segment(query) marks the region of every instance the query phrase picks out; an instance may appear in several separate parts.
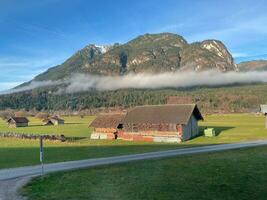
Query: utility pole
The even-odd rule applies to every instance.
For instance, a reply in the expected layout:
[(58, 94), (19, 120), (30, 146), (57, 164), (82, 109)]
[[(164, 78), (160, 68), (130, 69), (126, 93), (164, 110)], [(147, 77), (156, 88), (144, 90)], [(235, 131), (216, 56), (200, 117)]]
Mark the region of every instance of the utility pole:
[(40, 139), (40, 156), (41, 170), (41, 174), (44, 175), (44, 167), (43, 160), (44, 156), (43, 145), (43, 137), (41, 134)]

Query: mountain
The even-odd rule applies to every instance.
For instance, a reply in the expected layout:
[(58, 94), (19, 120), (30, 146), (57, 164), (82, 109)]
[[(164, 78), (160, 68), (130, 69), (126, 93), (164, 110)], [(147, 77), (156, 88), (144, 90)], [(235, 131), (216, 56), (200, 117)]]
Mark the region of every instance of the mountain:
[[(181, 36), (170, 33), (162, 33), (160, 34), (148, 34), (142, 35), (124, 44), (117, 44), (106, 46), (100, 46), (93, 44), (88, 45), (77, 52), (63, 63), (49, 69), (45, 72), (37, 76), (31, 81), (18, 86), (15, 90), (5, 94), (0, 95), (0, 111), (9, 108), (13, 109), (40, 110), (54, 111), (57, 110), (87, 110), (92, 113), (95, 108), (112, 107), (119, 107), (126, 108), (138, 105), (151, 104), (163, 104), (169, 96), (178, 96), (182, 98), (187, 97), (197, 103), (205, 112), (241, 112), (255, 110), (259, 104), (263, 104), (267, 102), (267, 89), (266, 84), (262, 83), (235, 84), (225, 87), (209, 86), (199, 86), (192, 88), (168, 88), (156, 89), (152, 86), (156, 81), (147, 81), (154, 89), (145, 88), (141, 89), (133, 88), (118, 89), (112, 90), (98, 90), (87, 85), (99, 83), (96, 79), (101, 79), (105, 85), (119, 84), (123, 85), (122, 80), (128, 84), (130, 76), (126, 76), (121, 79), (110, 77), (88, 76), (84, 79), (83, 74), (91, 74), (109, 76), (127, 75), (129, 73), (142, 73), (157, 74), (165, 72), (194, 70), (199, 72), (212, 69), (223, 72), (234, 71), (245, 71), (262, 70), (267, 69), (266, 66), (267, 61), (258, 61), (246, 62), (236, 65), (231, 55), (223, 43), (217, 40), (206, 40), (198, 42), (189, 43)], [(70, 85), (74, 92), (64, 92)], [(74, 76), (68, 79), (73, 73), (78, 73), (83, 75)], [(83, 90), (74, 90), (78, 87)], [(185, 77), (191, 81), (190, 77)]]
[(267, 60), (254, 60), (256, 61), (252, 61), (242, 62), (239, 64), (238, 65), (239, 70), (242, 71), (267, 71)]
[(231, 55), (223, 43), (217, 40), (207, 40), (190, 44), (181, 36), (170, 33), (162, 33), (158, 34), (148, 34), (142, 35), (124, 44), (117, 44), (109, 46), (99, 46), (91, 44), (80, 50), (60, 65), (50, 68), (45, 72), (35, 77), (33, 81), (56, 80), (68, 77), (74, 73), (87, 73), (101, 75), (107, 75), (111, 76), (116, 75), (123, 75), (129, 73), (159, 73), (180, 70), (190, 70), (201, 71), (211, 69), (216, 69), (220, 71), (236, 71), (237, 68)]

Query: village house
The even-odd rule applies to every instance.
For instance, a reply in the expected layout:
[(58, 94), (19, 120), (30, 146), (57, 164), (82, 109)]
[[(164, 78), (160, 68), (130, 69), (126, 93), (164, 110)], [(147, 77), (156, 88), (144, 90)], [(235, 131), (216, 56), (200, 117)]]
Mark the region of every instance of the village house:
[(265, 115), (265, 128), (267, 128), (267, 105), (261, 105), (260, 108), (261, 108), (261, 112)]
[(117, 113), (113, 114), (101, 114), (95, 118), (89, 126), (89, 127), (93, 128), (93, 131), (91, 135), (91, 139), (117, 139), (119, 130), (121, 130), (122, 126), (121, 122), (125, 114)]
[(204, 120), (196, 104), (182, 104), (178, 105), (172, 104), (174, 105), (164, 105), (142, 106), (138, 106), (127, 112), (126, 116), (120, 115), (103, 115), (99, 116), (89, 125), (95, 129), (91, 137), (93, 139), (119, 139), (133, 141), (163, 142), (179, 142), (188, 140), (199, 135), (198, 120)]
[(11, 127), (27, 127), (29, 122), (29, 120), (25, 117), (10, 117), (7, 121), (7, 122), (10, 128)]
[(65, 124), (64, 123), (64, 120), (59, 118), (60, 117), (55, 116), (50, 118), (45, 119), (42, 121), (44, 126), (52, 125), (56, 126)]

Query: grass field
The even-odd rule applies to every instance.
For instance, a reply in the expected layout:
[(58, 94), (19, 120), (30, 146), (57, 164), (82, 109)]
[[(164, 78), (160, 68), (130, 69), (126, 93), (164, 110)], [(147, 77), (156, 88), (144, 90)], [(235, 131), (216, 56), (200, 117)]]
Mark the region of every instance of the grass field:
[[(228, 143), (251, 140), (263, 139), (267, 139), (267, 129), (264, 129), (264, 117), (248, 114), (231, 114), (229, 115), (213, 115), (205, 117), (205, 121), (200, 123), (201, 128), (208, 127), (215, 127), (217, 132), (219, 135), (213, 138), (209, 138), (202, 136), (186, 142), (179, 144), (149, 143), (141, 142), (111, 141), (101, 141), (85, 139), (78, 139), (71, 142), (64, 142), (66, 143), (45, 141), (45, 163), (93, 158), (128, 154), (170, 149), (186, 147), (190, 147), (209, 144)], [(22, 140), (10, 138), (0, 138), (0, 169), (5, 168), (22, 166), (39, 164), (39, 141), (35, 140)], [(76, 117), (65, 117), (66, 123), (64, 126), (55, 127), (51, 126), (40, 126), (40, 122), (35, 119), (30, 119), (31, 121), (30, 126), (25, 128), (9, 129), (3, 121), (0, 124), (0, 132), (5, 131), (25, 132), (38, 134), (43, 133), (51, 133), (64, 134), (73, 137), (89, 137), (90, 133), (90, 129), (88, 129), (88, 124), (94, 117), (86, 117), (83, 119)]]
[(266, 199), (267, 193), (267, 189), (266, 185), (267, 181), (267, 146), (247, 149), (227, 151), (218, 153), (203, 154), (148, 161), (136, 162), (105, 167), (99, 167), (69, 172), (52, 174), (44, 177), (35, 179), (22, 190), (22, 193), (27, 196), (32, 200), (54, 200), (58, 199), (79, 200), (87, 199), (98, 200), (112, 199), (121, 200), (138, 200), (142, 199), (147, 200), (171, 200), (175, 199), (184, 200), (225, 200), (248, 199), (261, 200)]
[(68, 137), (68, 136), (75, 137), (89, 137), (92, 130), (88, 128), (89, 124), (94, 118), (93, 116), (87, 116), (83, 118), (73, 116), (71, 117), (64, 117), (65, 123), (65, 125), (61, 126), (43, 126), (41, 120), (33, 117), (28, 118), (30, 122), (28, 127), (15, 128), (11, 128), (7, 126), (7, 124), (4, 120), (0, 119), (0, 132), (11, 132), (22, 133), (43, 134), (49, 134), (58, 135), (63, 134)]
[(263, 139), (267, 139), (267, 129), (265, 129), (265, 120), (264, 116), (260, 115), (252, 114), (226, 114), (224, 115), (210, 115), (205, 117), (205, 121), (199, 123), (202, 129), (206, 127), (210, 127), (215, 128), (216, 132), (218, 136), (213, 138), (199, 137), (195, 139), (188, 142), (189, 143), (228, 143), (244, 141), (253, 140)]
[[(140, 153), (152, 151), (172, 149), (182, 147), (186, 147), (189, 145), (169, 144), (159, 144), (140, 142), (136, 142), (95, 140), (84, 139), (79, 141), (62, 143), (60, 142), (53, 142), (45, 141), (44, 150), (44, 163), (50, 163), (62, 161), (78, 160), (82, 159), (102, 157), (130, 154), (136, 153)], [(24, 140), (5, 138), (0, 138), (0, 168), (7, 168), (39, 164), (39, 141), (35, 140)]]

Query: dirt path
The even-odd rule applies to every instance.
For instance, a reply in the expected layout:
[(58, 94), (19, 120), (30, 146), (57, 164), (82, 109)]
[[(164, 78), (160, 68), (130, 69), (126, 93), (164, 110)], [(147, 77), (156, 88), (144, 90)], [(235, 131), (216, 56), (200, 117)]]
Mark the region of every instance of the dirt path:
[(19, 193), (19, 189), (24, 186), (27, 182), (31, 180), (31, 177), (25, 177), (21, 178), (18, 178), (4, 181), (0, 181), (0, 200), (26, 200), (26, 198), (21, 196)]

